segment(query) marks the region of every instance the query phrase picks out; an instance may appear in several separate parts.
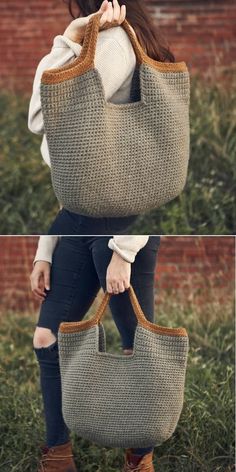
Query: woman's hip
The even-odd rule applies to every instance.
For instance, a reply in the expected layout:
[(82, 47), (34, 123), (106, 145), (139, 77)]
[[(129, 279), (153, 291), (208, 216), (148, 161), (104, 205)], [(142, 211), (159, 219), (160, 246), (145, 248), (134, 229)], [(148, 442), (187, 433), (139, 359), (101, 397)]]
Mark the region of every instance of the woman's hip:
[(128, 232), (133, 223), (136, 221), (137, 217), (136, 215), (126, 217), (108, 218), (95, 218), (83, 215), (78, 214), (62, 208), (58, 213), (48, 232), (49, 235), (99, 235), (122, 234), (128, 234)]

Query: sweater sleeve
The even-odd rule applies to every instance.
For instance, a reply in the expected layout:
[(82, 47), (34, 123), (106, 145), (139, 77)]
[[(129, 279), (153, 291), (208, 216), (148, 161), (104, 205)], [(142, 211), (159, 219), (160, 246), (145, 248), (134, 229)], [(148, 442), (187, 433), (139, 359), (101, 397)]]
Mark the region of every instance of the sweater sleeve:
[(124, 259), (128, 262), (133, 263), (135, 259), (137, 252), (147, 244), (149, 237), (150, 236), (132, 236), (128, 235), (122, 236), (124, 235), (120, 236), (114, 236), (109, 240), (108, 244), (109, 248), (116, 252)]
[(57, 35), (54, 39), (52, 48), (50, 52), (42, 58), (37, 67), (33, 83), (31, 99), (30, 98), (28, 113), (28, 127), (31, 132), (37, 134), (43, 134), (44, 132), (43, 117), (41, 107), (40, 92), (40, 88), (41, 78), (44, 70), (53, 68), (57, 68), (67, 64), (73, 61), (75, 57), (79, 55), (82, 47), (79, 43), (74, 42), (65, 36), (61, 35)]
[[(137, 236), (123, 235), (121, 236), (114, 236), (110, 239), (108, 243), (108, 247), (119, 254), (122, 258), (131, 263), (134, 262), (137, 252), (148, 243), (149, 236)], [(55, 248), (58, 242), (59, 238), (58, 236), (49, 236), (40, 236), (36, 253), (33, 263), (39, 260), (46, 261), (52, 264), (52, 256)]]
[[(95, 66), (100, 74), (104, 87), (104, 91), (106, 100), (110, 99), (114, 93), (118, 90), (129, 75), (133, 67), (133, 62), (127, 59), (127, 54), (125, 48), (116, 37), (112, 37), (112, 30), (118, 27), (113, 27), (99, 32), (97, 42), (95, 56)], [(80, 55), (82, 47), (79, 43), (73, 41), (63, 35), (57, 35), (54, 39), (51, 52), (42, 58), (37, 67), (33, 83), (33, 88), (28, 111), (28, 127), (31, 132), (37, 134), (44, 134), (44, 128), (40, 97), (40, 84), (43, 71), (47, 69), (60, 67), (74, 61), (76, 57)]]
[(45, 261), (51, 263), (52, 263), (52, 256), (55, 248), (58, 242), (59, 238), (58, 236), (40, 236), (38, 241), (38, 245), (33, 264), (37, 261), (42, 260), (40, 261)]

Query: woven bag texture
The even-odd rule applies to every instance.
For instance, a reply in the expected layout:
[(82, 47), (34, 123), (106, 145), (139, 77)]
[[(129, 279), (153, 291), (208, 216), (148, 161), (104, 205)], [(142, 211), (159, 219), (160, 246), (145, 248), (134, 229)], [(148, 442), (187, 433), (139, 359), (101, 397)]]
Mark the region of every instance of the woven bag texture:
[(133, 77), (130, 103), (116, 104), (106, 101), (101, 77), (94, 65), (94, 57), (99, 26), (99, 14), (92, 16), (87, 26), (80, 56), (71, 64), (55, 69), (49, 69), (43, 73), (40, 87), (42, 110), (51, 163), (51, 172), (53, 188), (60, 203), (68, 210), (88, 216), (99, 217), (119, 217), (140, 214), (162, 205), (178, 196), (185, 186), (188, 166), (190, 141), (189, 134), (189, 111), (190, 81), (188, 69), (184, 62), (174, 63), (166, 63), (155, 61), (146, 54), (131, 31), (127, 19), (121, 24), (129, 35), (136, 54), (137, 62)]
[[(106, 341), (104, 328), (101, 322), (90, 323), (84, 322), (75, 323), (76, 328), (66, 328), (72, 323), (63, 323), (64, 330), (60, 329), (58, 337), (62, 387), (62, 405), (64, 419), (70, 430), (74, 431), (84, 438), (107, 447), (145, 447), (158, 445), (169, 438), (173, 433), (177, 425), (183, 406), (185, 377), (189, 344), (187, 335), (173, 334), (170, 328), (171, 334), (166, 333), (167, 328), (160, 327), (160, 332), (155, 332), (156, 325), (147, 321), (142, 324), (138, 321), (135, 334), (133, 355), (120, 355), (106, 352)], [(154, 331), (150, 330), (150, 325), (154, 325)]]

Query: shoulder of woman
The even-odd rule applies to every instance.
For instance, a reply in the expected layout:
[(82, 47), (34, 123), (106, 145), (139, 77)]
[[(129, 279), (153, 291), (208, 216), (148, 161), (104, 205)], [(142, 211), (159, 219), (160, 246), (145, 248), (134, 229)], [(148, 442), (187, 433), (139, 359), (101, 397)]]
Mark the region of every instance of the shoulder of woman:
[[(101, 30), (99, 33), (98, 40), (100, 36), (100, 38), (101, 42), (103, 39), (108, 39), (113, 40), (120, 45), (127, 55), (136, 57), (135, 56), (135, 55), (132, 44), (130, 40), (129, 36), (122, 26), (120, 24), (119, 26), (115, 26), (107, 29), (105, 30)], [(135, 35), (135, 33), (133, 29), (132, 27), (132, 29)]]

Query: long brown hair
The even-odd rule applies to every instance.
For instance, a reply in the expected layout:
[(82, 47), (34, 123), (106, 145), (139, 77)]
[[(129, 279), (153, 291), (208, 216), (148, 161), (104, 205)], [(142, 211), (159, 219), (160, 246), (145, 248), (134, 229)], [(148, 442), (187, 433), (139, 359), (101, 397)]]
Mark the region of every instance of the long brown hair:
[[(146, 3), (142, 0), (121, 0), (120, 7), (122, 4), (126, 5), (126, 18), (133, 28), (141, 45), (146, 52), (148, 56), (155, 60), (163, 62), (175, 62), (175, 55), (171, 52), (167, 43), (163, 36), (159, 32), (151, 16)], [(63, 0), (68, 6), (70, 14), (74, 20), (80, 16), (87, 16), (97, 12), (100, 8), (103, 0)], [(74, 5), (79, 10), (77, 14), (74, 15), (73, 10)]]

